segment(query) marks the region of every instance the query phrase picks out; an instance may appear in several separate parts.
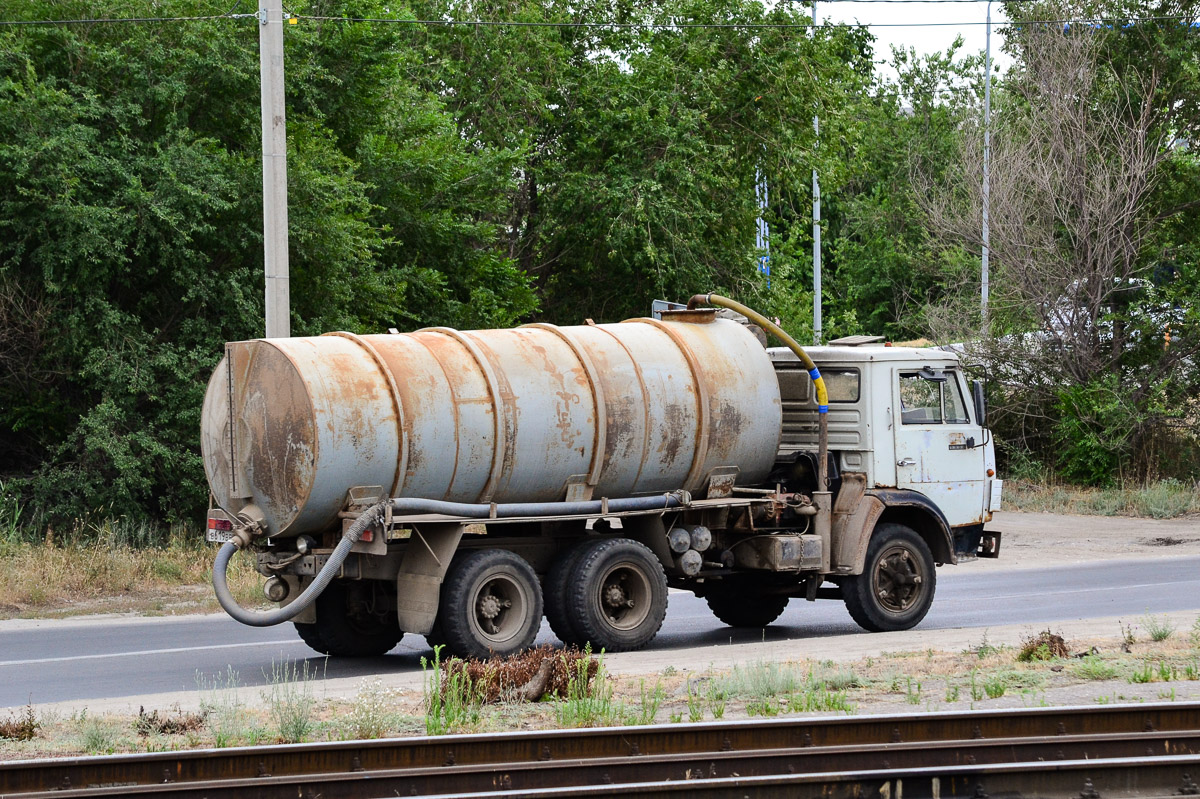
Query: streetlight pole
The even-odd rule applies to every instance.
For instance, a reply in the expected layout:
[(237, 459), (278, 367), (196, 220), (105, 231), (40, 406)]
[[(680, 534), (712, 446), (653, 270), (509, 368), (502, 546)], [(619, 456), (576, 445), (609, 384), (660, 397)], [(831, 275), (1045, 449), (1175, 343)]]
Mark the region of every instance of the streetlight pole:
[(982, 199), (982, 241), (981, 274), (981, 316), (984, 335), (989, 334), (989, 259), (990, 187), (990, 100), (991, 70), (990, 43), (991, 19), (991, 0), (987, 1), (987, 13), (985, 61), (984, 135)]
[(284, 87), (283, 13), (282, 0), (260, 0), (258, 15), (260, 26), (260, 72), (262, 148), (263, 208), (265, 295), (265, 337), (270, 338), (290, 337), (286, 135)]

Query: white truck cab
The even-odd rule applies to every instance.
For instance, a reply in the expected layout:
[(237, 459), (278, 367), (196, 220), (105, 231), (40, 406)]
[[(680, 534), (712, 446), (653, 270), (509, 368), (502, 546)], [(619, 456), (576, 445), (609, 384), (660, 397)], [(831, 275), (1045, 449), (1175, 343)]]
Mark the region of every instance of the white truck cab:
[[(995, 452), (990, 432), (985, 427), (982, 390), (968, 384), (956, 354), (945, 350), (876, 344), (836, 345), (806, 348), (825, 379), (829, 394), (829, 449), (836, 474), (864, 474), (866, 492), (911, 492), (928, 500), (951, 529), (959, 559), (972, 557), (978, 549), (983, 526), (999, 508), (1002, 483), (996, 476)], [(816, 447), (817, 411), (811, 380), (794, 354), (786, 348), (770, 348), (769, 353), (779, 379), (783, 404), (783, 426), (779, 460)], [(898, 493), (883, 493), (884, 501), (901, 498)]]

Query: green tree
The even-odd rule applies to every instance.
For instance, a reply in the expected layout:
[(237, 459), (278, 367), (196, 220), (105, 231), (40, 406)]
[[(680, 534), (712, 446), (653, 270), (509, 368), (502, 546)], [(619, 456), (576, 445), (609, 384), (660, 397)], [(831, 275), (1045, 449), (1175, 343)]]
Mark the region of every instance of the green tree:
[[(262, 314), (261, 217), (257, 28), (252, 18), (186, 22), (11, 26), (0, 30), (0, 408), (1, 472), (49, 519), (65, 523), (94, 514), (187, 518), (201, 513), (207, 495), (198, 453), (199, 410), (207, 379), (226, 342), (260, 335)], [(393, 28), (334, 24), (289, 25), (287, 38), (292, 329), (298, 334), (432, 324), (507, 324), (537, 308), (527, 281), (499, 247), (501, 227), (489, 216), (510, 180), (506, 153), (479, 153), (463, 142), (437, 94), (413, 88), (405, 76), (413, 54), (397, 45)], [(79, 0), (0, 1), (0, 19), (214, 15), (228, 10), (228, 4), (197, 0), (83, 2)], [(382, 15), (382, 3), (361, 3), (355, 13)]]

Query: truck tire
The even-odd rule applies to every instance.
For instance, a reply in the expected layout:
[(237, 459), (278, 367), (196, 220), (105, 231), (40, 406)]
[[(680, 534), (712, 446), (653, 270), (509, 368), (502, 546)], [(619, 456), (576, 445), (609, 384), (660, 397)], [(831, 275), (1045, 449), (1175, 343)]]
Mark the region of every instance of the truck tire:
[(483, 659), (496, 656), (505, 656), (522, 651), (532, 644), (540, 627), (543, 609), (541, 586), (531, 566), (519, 556), (506, 550), (488, 549), (475, 552), (453, 563), (442, 588), (441, 603), (437, 626), (450, 653), (459, 657)]
[(718, 620), (729, 626), (737, 628), (760, 628), (768, 625), (779, 617), (789, 603), (789, 597), (782, 595), (764, 594), (742, 584), (734, 584), (710, 590), (705, 596), (708, 605)]
[(842, 590), (847, 608), (854, 621), (867, 631), (876, 632), (906, 630), (916, 626), (927, 614), (935, 594), (936, 576), (933, 558), (927, 543), (912, 528), (894, 523), (883, 523), (876, 528), (869, 543), (862, 574), (843, 578)]
[(363, 657), (381, 655), (391, 650), (401, 639), (404, 633), (399, 629), (394, 612), (372, 613), (372, 607), (379, 598), (374, 595), (365, 598), (362, 593), (373, 591), (369, 583), (333, 581), (318, 598), (315, 604), (316, 623), (294, 623), (300, 638), (315, 651), (337, 657)]
[(546, 576), (543, 593), (545, 616), (554, 634), (565, 644), (572, 646), (582, 646), (585, 641), (574, 627), (567, 609), (568, 588), (572, 570), (578, 561), (579, 557), (589, 544), (585, 541), (568, 548), (555, 560)]
[(566, 609), (572, 628), (596, 650), (612, 652), (633, 650), (643, 647), (655, 637), (664, 620), (667, 606), (667, 582), (662, 566), (652, 552), (641, 543), (625, 538), (610, 538), (588, 544), (580, 554), (569, 579)]

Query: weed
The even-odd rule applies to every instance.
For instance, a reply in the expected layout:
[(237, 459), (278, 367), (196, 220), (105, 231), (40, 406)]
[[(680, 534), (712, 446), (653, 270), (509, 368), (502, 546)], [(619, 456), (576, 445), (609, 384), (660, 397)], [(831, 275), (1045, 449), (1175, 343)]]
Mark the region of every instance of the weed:
[(975, 654), (981, 660), (998, 653), (1002, 651), (1002, 648), (992, 645), (988, 639), (987, 631), (985, 630), (980, 644), (975, 647), (968, 648), (967, 652)]
[(80, 731), (80, 740), (81, 748), (90, 754), (111, 754), (116, 751), (119, 744), (119, 736), (116, 728), (106, 720), (93, 718), (85, 720)]
[(906, 678), (905, 698), (908, 703), (916, 705), (920, 703), (922, 686), (920, 681), (914, 682), (910, 676)]
[(1176, 625), (1167, 617), (1157, 617), (1148, 614), (1141, 619), (1143, 624), (1152, 641), (1157, 642), (1163, 641), (1171, 637), (1176, 630)]
[(946, 703), (953, 703), (958, 701), (960, 694), (960, 687), (956, 684), (947, 682), (945, 696)]
[(428, 735), (440, 735), (477, 726), (482, 716), (480, 707), (483, 703), (482, 684), (472, 680), (467, 670), (453, 667), (454, 658), (447, 663), (450, 668), (443, 668), (441, 657), (442, 646), (435, 646), (432, 662), (422, 656), (421, 663), (425, 677), (423, 682), (425, 710), (425, 728)]
[(816, 681), (823, 683), (831, 691), (844, 691), (850, 688), (860, 688), (864, 686), (864, 682), (853, 669), (830, 669), (834, 667), (823, 665), (823, 670), (817, 673)]
[(672, 724), (677, 724), (682, 723), (683, 717), (683, 712), (682, 711), (678, 712), (669, 714), (669, 722)]
[(393, 725), (395, 720), (395, 714), (388, 709), (394, 697), (393, 693), (384, 687), (378, 677), (361, 683), (349, 713), (344, 721), (343, 730), (347, 737), (357, 740), (377, 739), (384, 736)]
[(1158, 668), (1158, 676), (1161, 682), (1171, 682), (1177, 675), (1177, 669), (1167, 661), (1160, 661)]
[(316, 679), (316, 671), (307, 660), (299, 664), (287, 659), (278, 662), (272, 661), (271, 673), (267, 674), (268, 686), (262, 693), (262, 698), (267, 707), (268, 714), (274, 722), (280, 740), (285, 743), (297, 743), (305, 741), (314, 728), (313, 713), (312, 681)]
[(979, 701), (983, 699), (985, 695), (982, 685), (977, 681), (978, 669), (972, 669), (970, 673), (970, 692), (973, 701)]
[(1107, 662), (1098, 656), (1089, 654), (1072, 666), (1071, 671), (1074, 675), (1086, 680), (1100, 681), (1112, 679), (1117, 676), (1118, 668), (1114, 665)]
[(242, 739), (248, 726), (248, 716), (239, 694), (239, 674), (230, 666), (224, 674), (214, 675), (211, 682), (201, 674), (197, 674), (197, 684), (201, 695), (200, 708), (206, 719), (213, 736), (213, 745), (219, 749), (235, 745)]
[(1168, 690), (1158, 692), (1158, 698), (1167, 701), (1176, 701), (1176, 689), (1173, 687)]
[(687, 687), (687, 706), (689, 721), (696, 723), (702, 721), (704, 717), (704, 707), (700, 695), (694, 691), (692, 683), (689, 681)]
[(1122, 644), (1127, 648), (1136, 642), (1135, 625), (1131, 624), (1126, 624), (1119, 620), (1119, 625), (1121, 633)]
[(612, 699), (612, 682), (608, 677), (602, 657), (597, 661), (595, 669), (590, 668), (590, 648), (584, 648), (584, 654), (588, 655), (588, 660), (578, 660), (572, 666), (566, 682), (566, 696), (554, 701), (554, 715), (559, 727), (598, 727), (615, 725), (623, 710)]
[(1193, 662), (1186, 664), (1183, 669), (1183, 675), (1186, 680), (1195, 681), (1200, 678), (1200, 663), (1193, 661)]
[(721, 720), (725, 713), (727, 701), (727, 694), (714, 683), (710, 683), (706, 699), (708, 708), (714, 720)]
[(1004, 675), (997, 674), (985, 679), (983, 683), (983, 689), (988, 698), (995, 699), (1002, 697), (1006, 693), (1007, 685)]
[(798, 690), (804, 685), (807, 673), (802, 671), (796, 665), (758, 661), (745, 666), (734, 666), (731, 672), (720, 680), (722, 688), (731, 696), (741, 696), (749, 698), (757, 698), (789, 694)]
[(7, 720), (0, 723), (0, 737), (20, 741), (29, 741), (36, 737), (41, 726), (30, 701), (25, 707), (21, 713)]
[(816, 712), (839, 711), (850, 713), (854, 712), (856, 706), (849, 701), (845, 693), (830, 690), (824, 686), (819, 685), (792, 695), (787, 700), (787, 707), (790, 712)]
[(1142, 665), (1131, 673), (1128, 679), (1129, 683), (1142, 684), (1149, 683), (1153, 681), (1155, 674), (1154, 670), (1148, 661), (1144, 661)]
[(648, 693), (644, 678), (640, 683), (640, 701), (635, 710), (622, 708), (625, 724), (643, 726), (653, 724), (657, 716), (658, 711), (665, 696), (661, 683), (656, 682), (654, 687)]
[(746, 711), (749, 716), (772, 717), (777, 716), (780, 710), (778, 702), (772, 697), (758, 697), (748, 702), (746, 706)]

